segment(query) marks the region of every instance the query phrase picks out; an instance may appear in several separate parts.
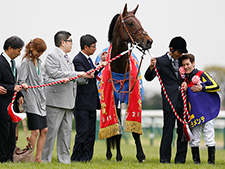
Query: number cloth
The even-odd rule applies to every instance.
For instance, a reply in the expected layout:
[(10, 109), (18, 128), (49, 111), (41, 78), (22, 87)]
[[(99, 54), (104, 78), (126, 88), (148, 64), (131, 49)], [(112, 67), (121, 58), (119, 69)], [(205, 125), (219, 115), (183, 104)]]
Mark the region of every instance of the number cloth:
[[(120, 134), (120, 130), (119, 121), (117, 114), (115, 100), (114, 96), (113, 83), (112, 74), (110, 64), (108, 64), (103, 70), (101, 76), (100, 94), (101, 100), (100, 124), (99, 139), (103, 139), (108, 138), (112, 136)], [(125, 131), (130, 132), (135, 132), (139, 134), (142, 134), (141, 116), (142, 110), (142, 101), (141, 97), (140, 84), (138, 79), (134, 88), (129, 94), (128, 104), (127, 107), (125, 123)], [(130, 65), (129, 76), (134, 78), (129, 78), (129, 89), (130, 91), (134, 83), (137, 75), (138, 70), (136, 66), (134, 57), (130, 56)], [(108, 55), (106, 61), (110, 60), (111, 56), (111, 50), (112, 46), (111, 44), (108, 51)]]

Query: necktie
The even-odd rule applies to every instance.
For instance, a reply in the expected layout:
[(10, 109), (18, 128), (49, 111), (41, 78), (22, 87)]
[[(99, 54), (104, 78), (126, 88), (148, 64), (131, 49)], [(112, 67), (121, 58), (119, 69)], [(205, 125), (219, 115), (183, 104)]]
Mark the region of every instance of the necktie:
[(93, 67), (94, 69), (94, 65), (90, 57), (88, 59), (90, 63), (92, 69)]
[(173, 67), (175, 71), (176, 76), (178, 77), (179, 64), (178, 60), (174, 60), (172, 63)]
[(67, 54), (64, 55), (64, 57), (66, 58), (67, 64), (69, 61), (69, 59)]
[(16, 74), (15, 67), (15, 62), (12, 58), (11, 61), (11, 69), (14, 76), (15, 78), (15, 72)]

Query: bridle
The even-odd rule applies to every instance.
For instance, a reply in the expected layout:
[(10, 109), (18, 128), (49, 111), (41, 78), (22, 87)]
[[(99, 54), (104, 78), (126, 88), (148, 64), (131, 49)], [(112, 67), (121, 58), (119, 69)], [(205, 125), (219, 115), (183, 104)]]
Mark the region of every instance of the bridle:
[[(138, 25), (139, 23), (140, 28), (135, 31), (135, 33), (132, 33), (128, 28), (126, 25), (125, 20), (126, 19), (130, 17), (134, 17), (137, 20), (134, 14), (131, 14), (124, 17), (123, 18), (121, 13), (120, 18), (121, 18), (121, 22), (123, 26), (121, 26), (121, 30), (122, 40), (125, 41), (123, 33), (123, 27), (125, 30), (132, 42), (132, 44), (134, 44), (136, 48), (142, 52), (144, 54), (141, 57), (141, 59), (138, 70), (135, 80), (135, 81), (132, 87), (131, 86), (131, 90), (127, 91), (121, 91), (124, 86), (124, 84), (126, 80), (126, 76), (128, 68), (129, 62), (129, 58), (127, 61), (124, 77), (124, 78), (121, 85), (119, 90), (117, 91), (115, 88), (114, 83), (113, 85), (114, 91), (116, 91), (118, 93), (129, 93), (133, 91), (135, 85), (138, 78), (139, 72), (140, 74), (140, 70), (142, 63), (143, 57), (145, 54), (145, 53), (142, 49), (138, 47), (137, 43), (135, 41), (135, 37), (141, 34), (147, 35), (145, 34), (147, 34), (146, 30), (145, 32), (143, 28), (140, 23), (140, 22), (137, 21)], [(131, 78), (129, 74), (129, 81), (131, 80), (130, 77)], [(130, 53), (131, 55), (131, 50)]]
[(125, 41), (123, 32), (123, 28), (124, 28), (129, 37), (132, 42), (132, 44), (136, 44), (135, 39), (135, 37), (141, 34), (145, 35), (147, 34), (146, 30), (145, 32), (139, 21), (136, 22), (139, 24), (140, 28), (138, 29), (133, 33), (130, 31), (126, 25), (125, 20), (130, 17), (134, 17), (137, 21), (137, 19), (134, 14), (131, 14), (124, 17), (122, 17), (122, 14), (120, 14), (121, 22), (123, 26), (121, 26), (121, 30), (122, 40)]

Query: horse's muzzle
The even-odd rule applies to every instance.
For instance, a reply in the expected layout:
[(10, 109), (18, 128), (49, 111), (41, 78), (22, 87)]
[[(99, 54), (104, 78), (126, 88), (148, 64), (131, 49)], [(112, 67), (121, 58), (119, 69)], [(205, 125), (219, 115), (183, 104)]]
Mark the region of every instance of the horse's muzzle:
[(139, 43), (138, 46), (140, 46), (143, 50), (147, 50), (151, 48), (153, 41), (153, 40), (149, 38), (143, 42)]
[(152, 45), (153, 41), (152, 39), (147, 39), (146, 45), (146, 49), (144, 50), (150, 49)]

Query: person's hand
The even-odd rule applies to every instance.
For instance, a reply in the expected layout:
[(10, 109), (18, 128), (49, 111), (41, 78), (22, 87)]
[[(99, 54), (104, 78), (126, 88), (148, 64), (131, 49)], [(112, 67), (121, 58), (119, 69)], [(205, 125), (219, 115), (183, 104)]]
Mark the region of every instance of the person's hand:
[(16, 92), (20, 92), (18, 91), (22, 90), (22, 86), (20, 85), (15, 85), (14, 90)]
[(184, 82), (181, 84), (181, 88), (185, 91), (187, 91), (187, 87), (188, 88), (187, 82)]
[(108, 65), (108, 62), (106, 61), (100, 61), (99, 65), (102, 66), (103, 64), (104, 67)]
[(0, 94), (2, 95), (7, 93), (7, 89), (6, 89), (2, 86), (0, 86)]
[(150, 64), (150, 69), (152, 70), (156, 64), (157, 61), (155, 57), (151, 59)]
[(28, 86), (26, 83), (22, 83), (22, 86), (27, 92)]
[(89, 74), (88, 74), (85, 72), (77, 72), (77, 75), (84, 78), (94, 78), (94, 72), (93, 72)]
[(100, 58), (101, 56), (101, 61), (105, 61), (107, 56), (107, 52), (105, 51), (101, 53)]
[(191, 87), (191, 90), (194, 92), (198, 92), (202, 91), (202, 85), (199, 83)]
[(83, 77), (86, 78), (94, 78), (94, 72), (93, 72), (89, 74), (88, 74), (84, 72)]
[(65, 84), (69, 82), (70, 81), (69, 78), (64, 78), (61, 80), (64, 80), (63, 84), (64, 83)]
[(96, 72), (91, 72), (93, 73), (87, 74), (85, 72), (85, 75), (89, 76), (85, 78), (94, 78), (94, 73)]
[(21, 96), (19, 99), (19, 106), (22, 105), (23, 105), (24, 101), (23, 97)]

